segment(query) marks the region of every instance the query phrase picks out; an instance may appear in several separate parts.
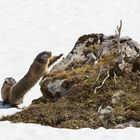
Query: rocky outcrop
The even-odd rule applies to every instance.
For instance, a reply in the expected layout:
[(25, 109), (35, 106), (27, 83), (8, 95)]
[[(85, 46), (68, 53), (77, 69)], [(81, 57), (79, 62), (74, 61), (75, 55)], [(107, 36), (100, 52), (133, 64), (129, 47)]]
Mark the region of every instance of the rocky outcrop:
[[(115, 36), (106, 36), (102, 34), (88, 34), (90, 35), (85, 35), (80, 37), (72, 50), (62, 61), (57, 64), (52, 68), (51, 72), (62, 71), (66, 71), (78, 68), (86, 64), (90, 64), (96, 67), (96, 64), (100, 62), (104, 57), (111, 56), (115, 56), (112, 66), (101, 66), (103, 67), (111, 70), (112, 69), (115, 74), (119, 74), (122, 72), (127, 71), (131, 71), (135, 72), (140, 70), (140, 44), (139, 44), (131, 39), (130, 37), (126, 37), (120, 38), (120, 44), (117, 43), (117, 37)], [(52, 97), (56, 98), (59, 97), (63, 96), (68, 93), (68, 90), (61, 86), (62, 85), (62, 81), (67, 80), (65, 79), (61, 80), (61, 83), (59, 79), (55, 78), (55, 81), (51, 82), (53, 78), (47, 77), (41, 83), (41, 90), (43, 94), (43, 96), (48, 97), (48, 95), (53, 99)], [(54, 90), (50, 92), (50, 87), (56, 90)], [(121, 48), (121, 50), (118, 49)]]
[[(53, 67), (51, 71), (64, 70), (66, 70), (72, 67), (78, 67), (78, 65), (77, 65), (79, 62), (83, 64), (88, 63), (93, 63), (96, 61), (97, 61), (103, 57), (103, 56), (108, 55), (114, 52), (119, 52), (119, 48), (117, 42), (117, 37), (115, 36), (106, 36), (102, 34), (88, 34), (90, 35), (85, 35), (80, 37), (76, 43), (74, 47), (70, 53), (60, 62)], [(119, 59), (124, 59), (120, 57), (125, 57), (129, 58), (130, 61), (136, 58), (140, 53), (140, 46), (137, 42), (133, 41), (130, 37), (124, 37), (120, 39), (121, 51), (122, 55), (121, 53), (118, 57), (118, 63), (119, 61), (123, 61)]]
[(140, 103), (140, 45), (129, 37), (120, 38), (118, 44), (118, 37), (113, 35), (114, 36), (106, 36), (102, 34), (88, 34), (80, 37), (72, 50), (62, 61), (55, 65), (47, 76), (43, 78), (40, 84), (40, 88), (42, 93), (42, 97), (33, 101), (31, 105), (26, 109), (22, 111), (11, 116), (7, 116), (2, 118), (1, 120), (9, 120), (13, 122), (40, 123), (39, 124), (62, 128), (80, 128), (85, 127), (96, 128), (100, 127), (111, 128), (124, 128), (129, 126), (133, 126), (140, 127), (140, 110), (139, 112)]

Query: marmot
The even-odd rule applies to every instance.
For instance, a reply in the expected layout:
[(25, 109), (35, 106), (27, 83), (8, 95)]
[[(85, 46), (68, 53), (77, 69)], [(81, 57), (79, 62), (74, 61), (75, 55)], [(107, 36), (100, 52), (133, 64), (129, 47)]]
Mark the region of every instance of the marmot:
[[(45, 51), (40, 53), (39, 53), (36, 58), (35, 58), (28, 71), (26, 75), (18, 82), (12, 86), (11, 86), (7, 102), (12, 106), (16, 106), (20, 104), (21, 103), (22, 103), (24, 95), (36, 84), (41, 77), (47, 75), (48, 71), (48, 67), (51, 65), (60, 58), (63, 54), (61, 54), (58, 56), (52, 56), (52, 53), (50, 52)], [(8, 92), (6, 93), (2, 93), (4, 94), (8, 94)]]
[(7, 104), (8, 102), (9, 104), (9, 95), (11, 87), (16, 83), (15, 79), (11, 78), (13, 77), (9, 77), (5, 79), (1, 89), (1, 96), (3, 100), (3, 105)]

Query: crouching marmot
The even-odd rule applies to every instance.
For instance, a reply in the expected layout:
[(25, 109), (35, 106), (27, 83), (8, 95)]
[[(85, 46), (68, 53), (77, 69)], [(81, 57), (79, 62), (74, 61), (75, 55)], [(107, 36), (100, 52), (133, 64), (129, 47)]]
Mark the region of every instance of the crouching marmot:
[(9, 77), (5, 79), (2, 86), (1, 91), (1, 96), (3, 100), (3, 105), (7, 104), (8, 102), (9, 104), (9, 95), (11, 87), (16, 83), (15, 79), (11, 78), (13, 77)]
[(12, 106), (16, 106), (22, 103), (24, 95), (37, 83), (40, 78), (48, 73), (48, 67), (50, 66), (62, 56), (63, 54), (58, 55), (60, 56), (52, 56), (51, 52), (44, 51), (44, 52), (39, 53), (35, 59), (34, 60), (29, 69), (27, 73), (21, 80), (16, 83), (12, 83), (14, 84), (8, 87), (10, 87), (9, 90), (3, 90), (4, 89), (6, 89), (7, 84), (3, 84), (3, 86), (1, 92), (4, 103), (8, 103)]

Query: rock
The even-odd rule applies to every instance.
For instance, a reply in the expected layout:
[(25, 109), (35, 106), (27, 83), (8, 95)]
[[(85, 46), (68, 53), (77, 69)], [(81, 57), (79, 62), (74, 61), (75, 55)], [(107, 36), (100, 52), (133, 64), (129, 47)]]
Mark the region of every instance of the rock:
[(114, 104), (118, 102), (120, 99), (120, 94), (119, 93), (115, 93), (117, 94), (113, 95), (112, 100), (113, 105)]
[(62, 85), (65, 80), (55, 80), (55, 81), (48, 84), (48, 91), (54, 96), (57, 94), (55, 93), (60, 93), (60, 96), (62, 96), (66, 95), (67, 91), (66, 89), (62, 87)]
[(140, 44), (138, 42), (131, 40), (132, 41), (128, 41), (126, 42), (128, 46), (130, 46), (131, 49), (133, 49), (138, 53), (136, 54), (140, 54)]
[(125, 56), (129, 58), (133, 58), (137, 56), (137, 52), (134, 47), (130, 48), (132, 47), (126, 43), (125, 46), (124, 44), (122, 49), (125, 53)]
[(126, 94), (124, 91), (120, 90), (119, 91), (115, 91), (113, 94), (112, 99), (112, 103), (114, 104), (118, 103), (121, 97), (121, 96)]
[(84, 44), (81, 44), (77, 45), (77, 46), (73, 51), (73, 53), (69, 53), (64, 59), (63, 57), (63, 60), (54, 66), (51, 70), (53, 72), (59, 70), (63, 70), (67, 69), (70, 64), (75, 61), (81, 61), (79, 60), (84, 61), (85, 61), (86, 58), (85, 57), (82, 52), (83, 52)]
[(96, 57), (93, 53), (90, 53), (86, 55), (87, 61), (87, 63), (94, 63), (97, 58)]
[(107, 106), (107, 108), (106, 106), (103, 110), (102, 107), (98, 110), (99, 116), (101, 119), (110, 117), (112, 115), (113, 109), (111, 106)]
[[(117, 42), (117, 37), (115, 36), (106, 36), (102, 34), (90, 34), (88, 35), (84, 35), (79, 38), (71, 52), (60, 62), (54, 66), (51, 70), (53, 72), (59, 70), (66, 70), (73, 66), (75, 63), (79, 63), (79, 62), (83, 64), (90, 63), (95, 64), (93, 63), (96, 59), (96, 61), (102, 57), (111, 54), (114, 48), (116, 51), (114, 52), (118, 53), (120, 51)], [(129, 62), (136, 58), (140, 53), (140, 46), (137, 42), (133, 41), (130, 37), (123, 37), (121, 38), (120, 39), (121, 52), (118, 56), (118, 61), (119, 67), (122, 71), (124, 69), (126, 62), (125, 63), (125, 58), (129, 58)], [(121, 62), (120, 60), (121, 57)], [(79, 66), (78, 64), (77, 67)]]
[[(42, 79), (40, 83), (41, 92), (43, 96), (38, 99), (34, 100), (31, 105), (27, 108), (11, 116), (3, 117), (0, 121), (8, 120), (14, 122), (18, 122), (37, 123), (43, 125), (62, 128), (84, 128), (82, 127), (97, 128), (101, 127), (110, 128), (123, 128), (129, 126), (136, 126), (135, 124), (140, 120), (140, 112), (139, 108), (140, 104), (140, 77), (138, 73), (140, 69), (140, 45), (129, 37), (121, 38), (119, 44), (116, 36), (106, 36), (102, 34), (88, 34), (80, 37), (77, 41), (74, 47), (70, 53), (59, 63), (55, 65), (47, 76)], [(100, 107), (97, 113), (97, 108)], [(140, 122), (137, 126), (140, 127)]]
[[(84, 50), (88, 48), (88, 47), (97, 44), (95, 45), (100, 45), (104, 40), (106, 37), (102, 34), (88, 34), (90, 35), (85, 35), (80, 37), (76, 43), (74, 47), (70, 53), (60, 62), (54, 66), (51, 70), (53, 72), (59, 70), (66, 70), (73, 61), (76, 63), (78, 61), (86, 62), (87, 60), (86, 56), (85, 58)], [(90, 55), (90, 59), (92, 56), (92, 59), (94, 54), (95, 56), (94, 52), (91, 57)]]
[[(90, 34), (88, 35), (84, 35), (79, 38), (75, 44), (75, 45), (71, 52), (65, 57), (57, 64), (51, 69), (50, 73), (53, 73), (59, 71), (67, 71), (82, 67), (85, 64), (92, 64), (93, 66), (98, 64), (98, 62), (102, 61), (102, 58), (104, 58), (108, 56), (115, 57), (113, 64), (111, 63), (110, 65), (104, 66), (100, 69), (112, 69), (112, 70), (116, 75), (120, 75), (124, 72), (129, 72), (133, 71), (140, 70), (140, 57), (136, 57), (140, 55), (140, 46), (137, 42), (133, 41), (130, 37), (126, 37), (120, 38), (120, 47), (118, 46), (117, 41), (117, 37), (115, 36), (106, 36), (102, 34)], [(62, 83), (66, 80), (64, 79), (60, 80), (58, 79), (54, 81), (53, 78), (48, 79), (47, 77), (47, 80), (42, 80), (41, 83), (45, 83), (45, 85), (49, 85), (44, 87), (43, 88), (43, 84), (41, 87), (44, 97), (48, 95), (48, 91), (52, 97), (57, 96), (61, 97), (63, 95), (68, 91), (61, 87)], [(121, 51), (119, 50), (121, 47)], [(111, 61), (113, 60), (109, 60), (107, 61)], [(113, 98), (113, 102), (115, 102), (114, 100)]]
[(131, 41), (133, 39), (128, 36), (123, 36), (125, 37), (120, 38), (120, 43), (123, 43), (127, 41)]
[(128, 127), (136, 127), (138, 123), (139, 122), (137, 122), (133, 120), (125, 123), (124, 123), (116, 125), (114, 128), (119, 129), (117, 128), (121, 129), (120, 128), (122, 129)]
[(57, 101), (59, 98), (68, 94), (68, 88), (67, 83), (71, 82), (65, 79), (61, 80), (57, 79), (52, 82), (48, 81), (50, 80), (46, 78), (45, 80), (44, 78), (45, 82), (41, 85), (41, 89), (43, 96), (44, 97), (50, 99), (53, 101)]

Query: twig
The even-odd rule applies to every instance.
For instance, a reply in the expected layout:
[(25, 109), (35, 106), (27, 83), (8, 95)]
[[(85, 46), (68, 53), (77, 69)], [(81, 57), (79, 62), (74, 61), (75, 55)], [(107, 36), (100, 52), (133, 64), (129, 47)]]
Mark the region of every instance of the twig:
[(101, 69), (95, 81), (95, 84), (99, 79), (102, 71), (108, 71), (108, 69)]
[(120, 26), (117, 26), (118, 35), (118, 39), (120, 39), (122, 26), (122, 20), (120, 20)]
[(115, 85), (117, 83), (116, 78), (117, 76), (115, 72), (112, 73), (114, 73), (114, 77)]
[(75, 74), (74, 68), (72, 66), (72, 70)]
[(120, 39), (122, 26), (122, 20), (120, 20), (120, 25), (115, 28), (118, 30), (115, 30), (115, 33), (117, 37), (117, 42), (119, 50), (120, 53), (121, 49), (120, 44)]
[(98, 111), (98, 114), (101, 110), (102, 108), (102, 104), (98, 109), (97, 113)]
[(99, 89), (104, 85), (105, 81), (109, 78), (110, 74), (109, 75), (109, 70), (107, 70), (107, 75), (100, 86), (96, 87), (94, 91), (94, 95), (95, 93), (96, 95), (97, 89)]
[(140, 76), (140, 71), (138, 69), (137, 71)]

